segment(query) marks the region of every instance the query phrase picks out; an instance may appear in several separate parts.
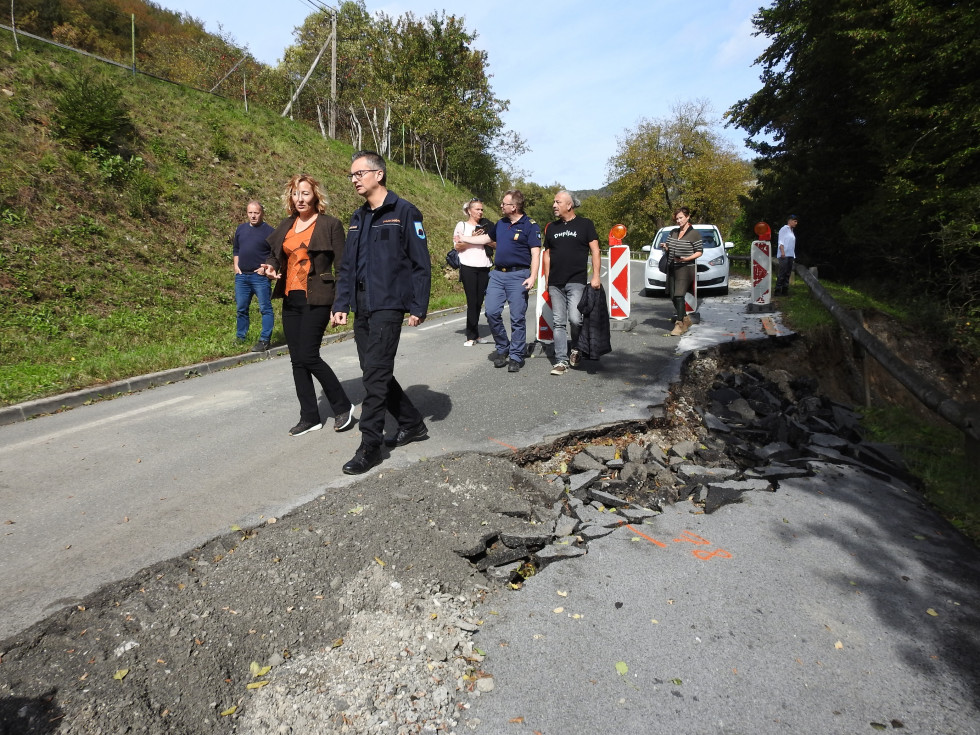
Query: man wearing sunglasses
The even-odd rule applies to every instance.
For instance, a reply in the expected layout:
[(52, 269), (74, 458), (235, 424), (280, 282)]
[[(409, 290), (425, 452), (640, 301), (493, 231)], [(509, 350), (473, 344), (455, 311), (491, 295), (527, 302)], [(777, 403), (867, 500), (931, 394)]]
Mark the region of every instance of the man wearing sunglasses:
[[(355, 314), (354, 333), (365, 392), (360, 418), (361, 444), (353, 458), (342, 467), (345, 474), (363, 474), (382, 461), (381, 444), (394, 447), (429, 438), (422, 415), (404, 392), (393, 374), (404, 314), (409, 313), (408, 326), (419, 326), (426, 317), (430, 291), (430, 258), (420, 211), (412, 204), (387, 189), (385, 158), (372, 151), (361, 151), (354, 154), (348, 178), (365, 202), (351, 216), (330, 324), (345, 325), (352, 306)], [(386, 410), (396, 418), (398, 428), (391, 437), (383, 438)]]

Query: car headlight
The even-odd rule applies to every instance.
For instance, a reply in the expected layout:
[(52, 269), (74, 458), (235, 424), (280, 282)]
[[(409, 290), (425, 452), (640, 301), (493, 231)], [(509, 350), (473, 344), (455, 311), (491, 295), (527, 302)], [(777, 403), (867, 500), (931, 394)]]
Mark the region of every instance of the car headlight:
[(708, 266), (719, 266), (725, 264), (725, 256), (721, 255), (708, 261)]

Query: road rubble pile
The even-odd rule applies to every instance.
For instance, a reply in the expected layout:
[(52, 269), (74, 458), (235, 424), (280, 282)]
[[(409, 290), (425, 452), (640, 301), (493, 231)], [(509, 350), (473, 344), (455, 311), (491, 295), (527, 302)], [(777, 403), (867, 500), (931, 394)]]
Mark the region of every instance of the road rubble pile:
[(781, 479), (813, 473), (812, 463), (841, 462), (880, 476), (905, 477), (889, 448), (862, 441), (854, 412), (816, 393), (816, 382), (757, 365), (722, 369), (716, 353), (704, 352), (689, 361), (666, 409), (645, 429), (610, 427), (587, 443), (571, 437), (533, 452), (539, 458), (522, 468), (509, 458), (472, 453), (430, 458), (407, 470), (381, 472), (343, 490), (331, 490), (287, 516), (227, 534), (186, 555), (155, 565), (63, 609), (0, 644), (0, 735), (135, 733), (400, 733), (455, 732), (478, 727), (465, 716), (472, 698), (491, 693), (495, 685), (477, 635), (488, 610), (480, 603), (489, 588), (506, 585), (519, 590), (543, 566), (587, 553), (588, 548), (621, 524), (654, 525), (666, 503), (692, 502), (692, 512), (709, 512), (750, 492), (776, 492)]

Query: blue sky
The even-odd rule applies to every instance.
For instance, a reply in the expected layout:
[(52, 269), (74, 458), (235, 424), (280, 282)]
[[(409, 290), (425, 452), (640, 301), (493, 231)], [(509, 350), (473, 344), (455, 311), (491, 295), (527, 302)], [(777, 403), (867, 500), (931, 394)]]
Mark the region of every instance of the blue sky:
[[(617, 139), (644, 118), (666, 118), (675, 104), (696, 99), (708, 100), (717, 118), (736, 101), (760, 89), (759, 68), (752, 63), (766, 47), (765, 39), (752, 36), (751, 18), (763, 3), (758, 0), (605, 0), (563, 0), (558, 3), (533, 0), (524, 3), (478, 4), (456, 0), (398, 0), (382, 3), (367, 1), (367, 10), (397, 16), (409, 11), (421, 17), (437, 9), (465, 17), (467, 29), (478, 33), (474, 46), (487, 51), (494, 94), (511, 102), (503, 121), (526, 139), (532, 151), (510, 164), (540, 185), (558, 182), (574, 190), (598, 188), (607, 182), (607, 161), (616, 152)], [(312, 8), (306, 0), (160, 0), (159, 5), (200, 19), (211, 32), (222, 28), (263, 62), (275, 64)], [(743, 131), (727, 128), (721, 133), (747, 158)]]

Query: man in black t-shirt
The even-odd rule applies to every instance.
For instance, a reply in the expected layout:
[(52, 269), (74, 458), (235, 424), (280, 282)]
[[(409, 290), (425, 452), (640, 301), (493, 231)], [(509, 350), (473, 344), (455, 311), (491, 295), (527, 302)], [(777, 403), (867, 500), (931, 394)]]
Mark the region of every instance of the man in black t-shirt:
[[(562, 375), (571, 367), (577, 366), (580, 356), (577, 346), (578, 332), (583, 317), (577, 308), (587, 284), (594, 289), (600, 289), (600, 253), (597, 233), (593, 222), (586, 218), (576, 216), (575, 209), (582, 203), (568, 191), (562, 190), (555, 195), (552, 209), (557, 219), (547, 226), (544, 241), (543, 274), (553, 310), (555, 363), (551, 375)], [(588, 265), (591, 253), (592, 275), (588, 277)], [(569, 331), (571, 331), (571, 350), (569, 354)]]

